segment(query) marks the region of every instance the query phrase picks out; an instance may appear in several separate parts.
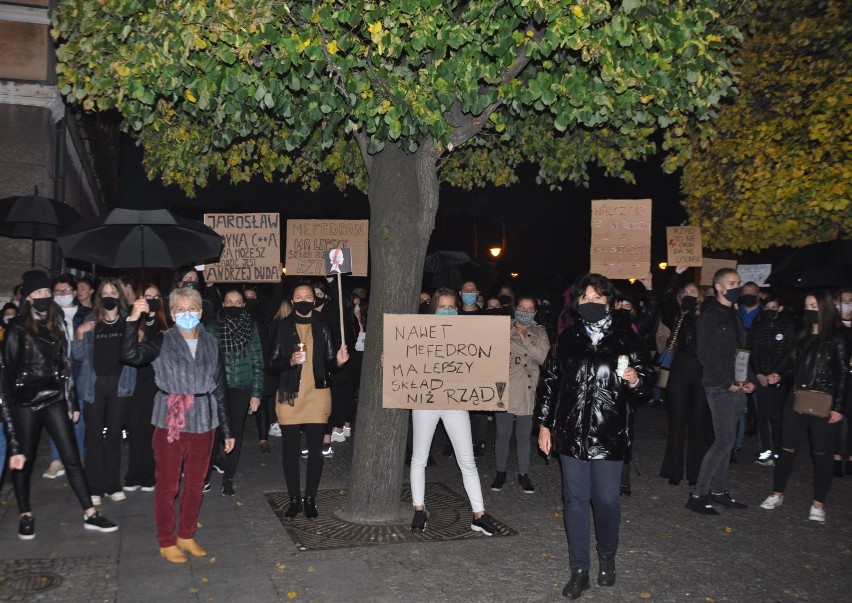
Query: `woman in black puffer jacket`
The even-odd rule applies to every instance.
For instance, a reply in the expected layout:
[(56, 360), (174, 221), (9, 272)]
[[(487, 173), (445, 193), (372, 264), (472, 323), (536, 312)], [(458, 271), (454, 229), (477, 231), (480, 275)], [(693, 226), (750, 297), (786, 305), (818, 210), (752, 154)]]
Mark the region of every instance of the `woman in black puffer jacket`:
[(615, 582), (615, 556), (617, 549), (620, 520), (620, 479), (623, 462), (631, 441), (629, 423), (630, 409), (652, 392), (652, 373), (646, 347), (637, 334), (611, 316), (615, 289), (606, 278), (597, 274), (588, 274), (575, 283), (571, 296), (573, 313), (580, 318), (563, 332), (545, 364), (538, 390), (537, 418), (540, 423), (539, 446), (546, 455), (553, 451), (559, 452), (563, 475), (564, 520), (568, 539), (571, 577), (562, 594), (575, 599), (589, 586), (590, 553), (589, 501), (594, 504), (598, 556), (600, 561), (598, 579), (599, 585), (610, 586)]
[(830, 394), (833, 399), (829, 419), (798, 413), (793, 410), (794, 396), (790, 396), (785, 404), (782, 426), (782, 447), (776, 465), (774, 479), (774, 493), (765, 499), (760, 507), (770, 510), (782, 505), (784, 500), (784, 491), (792, 471), (798, 447), (805, 432), (809, 431), (813, 464), (813, 499), (809, 514), (809, 520), (824, 522), (826, 517), (824, 505), (833, 476), (832, 448), (839, 422), (849, 410), (845, 408), (849, 358), (846, 338), (831, 296), (825, 291), (810, 294), (805, 297), (804, 325), (796, 343), (794, 368), (786, 377), (792, 375), (793, 390), (814, 390)]

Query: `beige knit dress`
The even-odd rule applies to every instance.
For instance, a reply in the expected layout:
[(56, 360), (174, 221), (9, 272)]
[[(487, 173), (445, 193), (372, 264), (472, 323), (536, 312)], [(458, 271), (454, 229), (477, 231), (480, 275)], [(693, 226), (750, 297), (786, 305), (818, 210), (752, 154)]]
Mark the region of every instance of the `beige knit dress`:
[(314, 347), (311, 324), (296, 323), (296, 328), (300, 341), (306, 344), (307, 353), (305, 362), (301, 368), (301, 378), (298, 396), (294, 399), (294, 406), (279, 401), (276, 405), (276, 412), (279, 424), (284, 425), (317, 424), (324, 424), (328, 422), (331, 409), (331, 392), (330, 388), (317, 389), (315, 385), (313, 366), (313, 353)]

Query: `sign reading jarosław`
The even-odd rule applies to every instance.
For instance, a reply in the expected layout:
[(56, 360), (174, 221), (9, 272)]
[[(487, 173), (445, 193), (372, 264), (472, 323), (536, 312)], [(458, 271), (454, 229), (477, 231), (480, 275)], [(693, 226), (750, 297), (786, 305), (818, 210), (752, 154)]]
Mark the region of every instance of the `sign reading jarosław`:
[(451, 315), (385, 314), (384, 319), (383, 350), (383, 404), (384, 408), (506, 411), (508, 404), (509, 349), (510, 321), (509, 316), (484, 316), (474, 317)]
[(613, 279), (642, 278), (650, 272), (651, 243), (651, 199), (607, 200), (592, 200), (591, 235), (590, 272), (598, 273)]
[(673, 267), (684, 266), (702, 266), (702, 246), (701, 231), (699, 227), (679, 226), (666, 228), (668, 253), (667, 260), (668, 265)]
[(738, 261), (704, 257), (702, 260), (702, 264), (700, 281), (700, 285), (705, 286), (714, 286), (713, 280), (716, 272), (723, 268), (737, 269), (737, 262)]
[(225, 243), (218, 263), (206, 265), (204, 271), (205, 280), (216, 283), (239, 282), (279, 282), (281, 277), (280, 270), (280, 217), (278, 213), (261, 213), (227, 214), (204, 214), (204, 223), (223, 237)]
[(296, 275), (309, 276), (324, 275), (328, 251), (337, 248), (351, 248), (352, 262), (352, 276), (368, 276), (368, 252), (369, 220), (287, 220), (285, 256), (286, 275), (291, 276)]

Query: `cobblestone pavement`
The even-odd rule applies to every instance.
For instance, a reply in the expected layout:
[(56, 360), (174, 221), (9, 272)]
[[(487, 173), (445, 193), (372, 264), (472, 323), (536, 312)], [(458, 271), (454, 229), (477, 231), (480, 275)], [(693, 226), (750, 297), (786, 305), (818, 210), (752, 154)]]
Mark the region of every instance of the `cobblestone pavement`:
[[(283, 489), (280, 439), (271, 438), (272, 455), (261, 455), (253, 440), (254, 426), (250, 420), (233, 499), (219, 495), (219, 477), (214, 475), (212, 492), (205, 495), (197, 538), (211, 554), (174, 567), (158, 557), (152, 517), (153, 494), (134, 492), (123, 502), (104, 501), (103, 512), (122, 527), (117, 534), (102, 534), (84, 531), (80, 509), (64, 478), (53, 480), (34, 477), (32, 498), (37, 519), (37, 539), (18, 541), (14, 498), (7, 484), (0, 497), (0, 601), (112, 601), (123, 602), (222, 601), (404, 602), (459, 601), (562, 601), (561, 590), (569, 574), (562, 515), (559, 465), (534, 455), (530, 473), (537, 492), (525, 495), (516, 483), (512, 450), (508, 483), (499, 494), (487, 488), (494, 476), (493, 450), (478, 462), (487, 508), (519, 533), (510, 537), (480, 537), (449, 542), (424, 542), (300, 552), (279, 522), (264, 493)], [(593, 582), (597, 563), (592, 563), (593, 585), (580, 600), (592, 602), (649, 601), (680, 603), (806, 601), (830, 603), (849, 600), (852, 577), (852, 476), (833, 481), (825, 525), (807, 520), (812, 478), (809, 454), (801, 453), (782, 508), (765, 512), (757, 505), (770, 493), (772, 469), (755, 465), (756, 441), (750, 437), (730, 471), (729, 487), (736, 498), (751, 505), (741, 512), (722, 509), (720, 517), (701, 517), (682, 508), (690, 490), (686, 483), (673, 487), (657, 476), (665, 443), (665, 412), (645, 406), (637, 414), (631, 497), (622, 497), (622, 522), (616, 586), (602, 589)], [(335, 457), (326, 462), (321, 489), (347, 489), (353, 442), (335, 444)], [(464, 493), (455, 459), (441, 457), (435, 440), (437, 466), (427, 469), (427, 478)], [(52, 575), (62, 579), (58, 586), (23, 596), (19, 588), (47, 583)], [(39, 477), (49, 461), (44, 441), (35, 471)], [(24, 574), (43, 576), (28, 583)]]

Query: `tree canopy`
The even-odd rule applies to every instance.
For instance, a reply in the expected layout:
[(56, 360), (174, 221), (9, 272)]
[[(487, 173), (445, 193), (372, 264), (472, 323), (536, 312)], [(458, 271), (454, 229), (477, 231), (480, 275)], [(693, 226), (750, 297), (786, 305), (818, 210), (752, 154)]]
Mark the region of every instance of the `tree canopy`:
[(760, 250), (775, 245), (799, 246), (851, 235), (850, 187), (852, 169), (852, 4), (842, 0), (780, 0), (770, 3), (758, 14), (756, 33), (745, 42), (738, 56), (739, 97), (721, 110), (712, 139), (707, 132), (693, 134), (692, 157), (684, 170), (682, 184), (690, 223), (705, 229), (704, 242), (715, 249)]
[(679, 167), (689, 155), (688, 134), (693, 124), (711, 118), (721, 99), (735, 91), (728, 56), (740, 37), (740, 20), (751, 9), (749, 0), (467, 0), (184, 0), (153, 2), (138, 0), (60, 0), (55, 17), (60, 92), (90, 110), (117, 110), (144, 148), (147, 172), (192, 193), (212, 176), (240, 182), (259, 174), (269, 181), (279, 176), (315, 189), (321, 173), (333, 173), (336, 185), (365, 187), (369, 157), (391, 143), (410, 153), (427, 147), (441, 157), (441, 178), (467, 189), (488, 182), (504, 185), (515, 180), (514, 167), (525, 160), (539, 164), (541, 180), (584, 182), (588, 163), (603, 165), (609, 174), (630, 179), (625, 163), (665, 148), (667, 169)]

